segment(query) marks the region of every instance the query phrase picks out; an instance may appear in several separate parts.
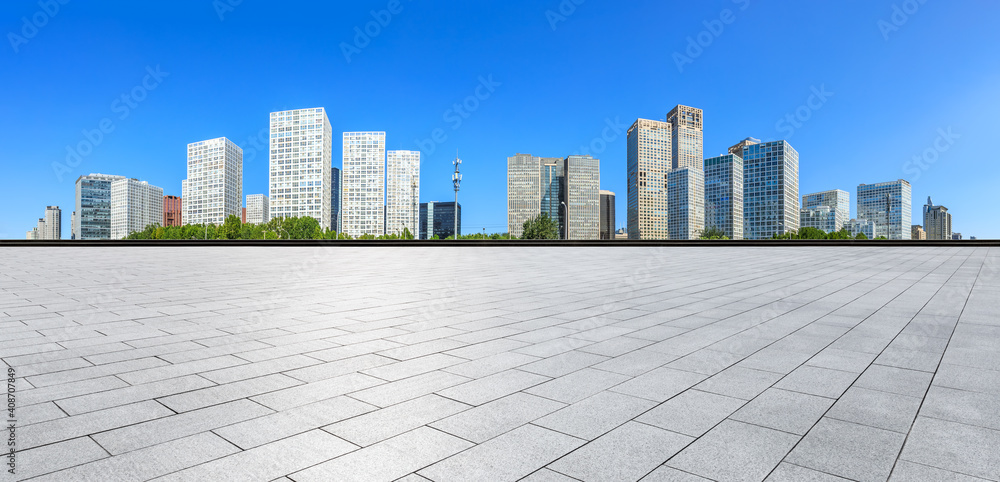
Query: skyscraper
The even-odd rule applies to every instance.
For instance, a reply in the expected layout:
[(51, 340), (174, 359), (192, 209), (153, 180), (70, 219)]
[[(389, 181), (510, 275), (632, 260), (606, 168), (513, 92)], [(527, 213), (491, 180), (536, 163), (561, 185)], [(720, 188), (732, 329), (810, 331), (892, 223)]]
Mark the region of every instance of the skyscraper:
[(883, 236), (889, 239), (910, 239), (911, 233), (911, 184), (905, 180), (901, 180), (871, 184), (860, 184), (857, 189), (857, 215), (875, 222), (875, 237)]
[(671, 133), (671, 168), (676, 169), (684, 167), (703, 169), (703, 113), (702, 109), (678, 105), (667, 114), (667, 122), (672, 126)]
[(933, 204), (929, 195), (926, 203), (923, 208), (923, 226), (926, 233), (926, 239), (931, 240), (950, 240), (952, 237), (952, 215), (948, 213), (948, 209), (944, 206)]
[(162, 226), (183, 226), (182, 208), (182, 198), (177, 196), (168, 195), (163, 198), (163, 219)]
[(541, 211), (541, 198), (539, 194), (542, 190), (541, 175), (541, 158), (528, 154), (517, 154), (508, 158), (507, 171), (508, 231), (511, 237), (518, 237), (522, 235), (524, 222), (538, 215)]
[(269, 199), (267, 195), (261, 194), (252, 194), (246, 196), (246, 201), (247, 223), (258, 224), (263, 224), (270, 221)]
[(746, 145), (743, 150), (744, 172), (743, 208), (744, 212), (744, 239), (767, 239), (799, 228), (800, 217), (799, 206), (798, 172), (799, 156), (796, 150), (784, 140)]
[(225, 137), (187, 144), (187, 177), (182, 186), (182, 221), (187, 224), (207, 224), (222, 225), (229, 215), (241, 216), (243, 197), (242, 191), (243, 171), (242, 149)]
[(567, 239), (575, 240), (592, 239), (600, 239), (600, 177), (599, 160), (587, 155), (572, 155), (565, 158), (566, 174), (566, 196), (565, 201), (568, 207), (566, 221), (568, 235)]
[(829, 206), (823, 205), (810, 208), (801, 208), (800, 215), (799, 229), (808, 228), (818, 229), (828, 233), (839, 231), (836, 227), (837, 225), (837, 212)]
[(703, 189), (705, 183), (703, 171), (697, 168), (685, 166), (673, 169), (668, 173), (668, 197), (669, 213), (668, 217), (669, 233), (669, 239), (676, 240), (697, 239), (704, 228), (704, 203), (705, 195)]
[(565, 238), (566, 216), (564, 203), (566, 198), (566, 162), (564, 158), (539, 157), (541, 190), (540, 212), (548, 215), (558, 227), (559, 239)]
[(71, 241), (76, 239), (76, 234), (77, 230), (76, 226), (77, 222), (76, 210), (71, 213), (71, 230), (70, 237)]
[(367, 234), (377, 236), (385, 234), (385, 165), (386, 161), (385, 142), (385, 132), (343, 132), (343, 151), (341, 209), (341, 223), (343, 232), (355, 237)]
[(102, 240), (111, 239), (111, 182), (125, 177), (115, 175), (91, 174), (84, 176), (80, 176), (76, 181), (75, 209), (78, 219), (75, 229), (75, 239), (84, 240)]
[(615, 239), (615, 193), (607, 190), (600, 190), (600, 239)]
[(300, 217), (310, 216), (316, 219), (322, 228), (329, 228), (332, 216), (331, 206), (332, 129), (324, 108), (309, 108), (270, 113), (270, 137), (269, 212), (271, 218)]
[(736, 155), (742, 157), (744, 149), (749, 146), (757, 144), (760, 144), (760, 140), (752, 137), (748, 137), (743, 140), (732, 146), (728, 149), (728, 153)]
[(57, 240), (61, 239), (61, 209), (57, 206), (47, 206), (45, 213), (45, 228), (43, 236), (43, 239), (50, 240)]
[(668, 223), (667, 176), (672, 166), (672, 128), (670, 123), (645, 119), (637, 119), (627, 132), (627, 225), (629, 239), (668, 239), (669, 235)]
[(161, 223), (163, 214), (163, 189), (149, 184), (145, 181), (129, 178), (116, 179), (111, 184), (111, 239), (123, 239), (131, 233), (144, 230), (147, 226)]
[(837, 189), (808, 194), (802, 196), (802, 210), (812, 210), (824, 206), (829, 207), (834, 214), (834, 220), (833, 224), (826, 223), (825, 227), (813, 226), (828, 232), (832, 232), (839, 231), (849, 219), (850, 208), (849, 193), (845, 191)]
[[(419, 229), (417, 235), (419, 239), (430, 239), (436, 235), (440, 239), (445, 239), (455, 234), (455, 214), (456, 204), (453, 202), (429, 202), (420, 204), (419, 213)], [(458, 203), (458, 232), (461, 236), (461, 205)]]
[(401, 234), (406, 229), (415, 236), (418, 232), (419, 210), (420, 152), (407, 150), (388, 150), (386, 154), (386, 188), (385, 215), (386, 221), (385, 234)]
[(341, 219), (342, 219), (341, 195), (342, 191), (342, 171), (338, 168), (332, 168), (331, 171), (331, 229), (339, 233), (342, 229)]
[(716, 228), (720, 230), (730, 239), (743, 239), (743, 191), (744, 175), (743, 160), (740, 155), (727, 154), (704, 160), (705, 194), (704, 208), (705, 212), (705, 229)]

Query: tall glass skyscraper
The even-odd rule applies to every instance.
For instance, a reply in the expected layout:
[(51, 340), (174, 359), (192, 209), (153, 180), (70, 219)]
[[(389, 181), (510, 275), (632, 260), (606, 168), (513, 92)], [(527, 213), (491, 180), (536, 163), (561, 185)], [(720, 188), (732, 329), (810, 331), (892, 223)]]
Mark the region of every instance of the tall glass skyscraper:
[(599, 160), (589, 156), (572, 155), (565, 158), (566, 172), (566, 195), (565, 199), (568, 207), (566, 221), (568, 234), (567, 239), (575, 240), (590, 239), (600, 239), (600, 177)]
[(616, 227), (615, 222), (615, 192), (604, 190), (600, 190), (600, 239), (614, 239)]
[(565, 199), (566, 187), (566, 163), (563, 158), (539, 158), (540, 168), (540, 187), (541, 191), (540, 212), (546, 214), (555, 221), (559, 229), (559, 239), (565, 238), (566, 215), (562, 203)]
[(507, 201), (508, 231), (511, 237), (518, 237), (522, 235), (524, 222), (538, 215), (541, 211), (541, 198), (539, 194), (542, 190), (541, 173), (541, 158), (528, 154), (518, 154), (507, 158)]
[(342, 171), (338, 168), (331, 168), (331, 229), (339, 233), (342, 229), (341, 219), (342, 209), (341, 195), (342, 191)]
[(923, 228), (925, 232), (926, 239), (933, 240), (952, 240), (952, 216), (944, 205), (934, 205), (929, 195), (927, 203), (923, 208)]
[[(420, 204), (419, 213), (419, 232), (414, 234), (418, 236), (418, 239), (430, 239), (436, 235), (440, 239), (445, 239), (455, 234), (455, 216), (456, 202), (429, 202)], [(457, 204), (458, 216), (458, 233), (460, 236), (462, 231), (461, 224), (461, 205)]]
[(207, 224), (222, 225), (229, 215), (241, 216), (243, 201), (242, 187), (243, 181), (243, 168), (242, 149), (225, 137), (187, 144), (187, 178), (182, 185), (182, 221), (186, 224)]
[(644, 119), (637, 119), (627, 132), (627, 230), (629, 239), (669, 239), (667, 189), (667, 176), (672, 166), (672, 125), (666, 122)]
[(342, 232), (355, 237), (367, 234), (376, 236), (385, 234), (385, 165), (386, 159), (385, 142), (386, 132), (343, 132), (343, 149), (341, 215)]
[(672, 126), (671, 133), (672, 154), (671, 165), (672, 169), (687, 167), (703, 169), (703, 113), (702, 109), (678, 105), (667, 114), (667, 122)]
[(889, 239), (911, 239), (911, 186), (908, 181), (900, 179), (895, 181), (872, 184), (860, 184), (857, 188), (857, 215), (875, 223), (875, 237), (883, 236)]
[(799, 156), (796, 150), (785, 140), (748, 145), (743, 148), (744, 172), (744, 239), (767, 239), (799, 228), (800, 217), (799, 206), (798, 172)]
[(308, 108), (270, 113), (270, 148), (269, 205), (271, 218), (298, 217), (310, 216), (316, 219), (322, 228), (329, 228), (332, 219), (331, 208), (332, 129), (324, 108)]
[(74, 238), (80, 240), (104, 240), (111, 239), (111, 183), (118, 179), (124, 179), (124, 176), (97, 174), (91, 174), (77, 178), (76, 185), (75, 212), (77, 213), (77, 220), (74, 230)]
[(671, 240), (678, 240), (697, 239), (704, 228), (704, 203), (705, 195), (703, 189), (705, 183), (703, 170), (692, 167), (681, 167), (671, 170), (668, 175), (669, 235)]
[(418, 231), (419, 211), (420, 152), (407, 150), (388, 150), (386, 154), (386, 189), (385, 234), (400, 234), (407, 228), (415, 237)]
[(741, 156), (730, 154), (704, 159), (705, 193), (705, 229), (716, 228), (720, 230), (730, 239), (743, 239), (743, 192), (744, 174), (743, 161)]

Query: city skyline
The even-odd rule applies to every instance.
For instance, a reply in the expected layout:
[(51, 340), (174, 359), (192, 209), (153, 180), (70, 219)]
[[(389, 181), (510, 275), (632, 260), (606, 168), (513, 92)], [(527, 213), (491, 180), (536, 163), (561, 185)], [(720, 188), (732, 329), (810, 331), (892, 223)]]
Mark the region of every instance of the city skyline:
[[(787, 138), (802, 154), (800, 193), (839, 189), (852, 193), (857, 185), (903, 178), (912, 183), (914, 200), (934, 196), (956, 214), (954, 230), (982, 238), (1000, 238), (1000, 230), (975, 198), (997, 179), (997, 168), (987, 164), (989, 112), (1000, 100), (988, 86), (1000, 70), (995, 58), (944, 58), (936, 75), (920, 79), (894, 72), (916, 53), (978, 42), (991, 33), (965, 25), (955, 37), (940, 39), (928, 34), (936, 23), (968, 22), (967, 6), (951, 10), (928, 4), (885, 38), (878, 25), (892, 16), (892, 2), (859, 3), (849, 14), (820, 6), (783, 3), (740, 9), (741, 3), (728, 1), (691, 5), (612, 6), (590, 1), (553, 26), (544, 12), (555, 7), (519, 2), (497, 5), (405, 6), (392, 25), (348, 61), (334, 47), (326, 51), (306, 50), (293, 64), (259, 48), (273, 36), (246, 32), (248, 45), (220, 52), (233, 54), (223, 65), (248, 64), (247, 50), (277, 62), (278, 71), (239, 83), (223, 69), (198, 70), (205, 57), (190, 50), (198, 43), (172, 37), (159, 44), (139, 31), (158, 32), (153, 13), (190, 20), (181, 29), (213, 31), (197, 35), (231, 35), (271, 21), (269, 10), (243, 3), (220, 20), (211, 9), (152, 6), (118, 8), (111, 4), (66, 7), (29, 42), (2, 54), (21, 75), (2, 80), (6, 91), (25, 93), (10, 104), (22, 116), (4, 120), (3, 131), (24, 141), (7, 145), (0, 152), (11, 178), (30, 178), (23, 186), (6, 183), (0, 194), (16, 208), (0, 216), (0, 238), (20, 239), (46, 205), (60, 205), (70, 218), (74, 178), (103, 171), (147, 181), (179, 196), (186, 143), (224, 135), (245, 150), (244, 193), (267, 193), (268, 112), (323, 105), (330, 114), (334, 133), (369, 129), (391, 132), (386, 148), (422, 151), (420, 201), (451, 198), (450, 163), (457, 149), (464, 160), (463, 200), (467, 232), (504, 232), (503, 160), (513, 152), (590, 154), (601, 159), (601, 187), (625, 196), (625, 129), (636, 118), (662, 119), (672, 104), (693, 105), (705, 110), (704, 158), (721, 155), (734, 140), (754, 136), (765, 142)], [(628, 79), (601, 72), (588, 79), (541, 67), (548, 86), (516, 76), (510, 54), (489, 62), (492, 45), (476, 31), (525, 36), (539, 51), (517, 62), (539, 67), (541, 60), (575, 40), (573, 59), (586, 57), (641, 66), (644, 76)], [(55, 66), (45, 65), (44, 50), (64, 47), (70, 56), (78, 48), (70, 41), (90, 17), (111, 17), (113, 28), (95, 37), (99, 45), (120, 45), (130, 53), (144, 53), (125, 63), (82, 51), (74, 84), (41, 83)], [(369, 11), (385, 9), (384, 1), (348, 6), (319, 6), (315, 16), (331, 22), (330, 12), (340, 14), (320, 38), (334, 46), (353, 41), (355, 27), (370, 21)], [(779, 78), (771, 73), (736, 83), (718, 77), (749, 51), (762, 58), (781, 52), (797, 71)], [(480, 17), (484, 11), (497, 18), (466, 22), (456, 34), (470, 39), (467, 45), (431, 58), (414, 54), (434, 44), (433, 36), (416, 34), (439, 22)], [(628, 45), (652, 45), (623, 52), (624, 39), (601, 43), (580, 36), (599, 26), (620, 23), (641, 11), (646, 18), (629, 28)], [(738, 18), (696, 55), (688, 53), (688, 38), (695, 39), (727, 7)], [(804, 33), (794, 47), (778, 40), (776, 25), (813, 22), (822, 13), (824, 28)], [(850, 39), (838, 47), (843, 52), (816, 64), (814, 50), (829, 52), (829, 31), (851, 28), (867, 33), (864, 39)], [(45, 87), (61, 108), (58, 120), (44, 119), (24, 103)], [(684, 27), (675, 32), (658, 32), (649, 21), (669, 12)], [(545, 98), (548, 114), (532, 120), (514, 113)], [(37, 4), (3, 5), (11, 20), (35, 14)], [(388, 73), (419, 64), (408, 91)], [(845, 161), (837, 153), (846, 138), (863, 156)], [(426, 74), (447, 64), (456, 68), (444, 82)], [(864, 122), (847, 122), (862, 103), (871, 108)], [(627, 201), (616, 204), (617, 227), (625, 225)], [(873, 67), (875, 89), (856, 73)], [(460, 63), (475, 49), (486, 50), (482, 60)], [(916, 208), (905, 224), (922, 224), (922, 213)], [(604, 85), (600, 98), (584, 97), (584, 92)], [(69, 222), (63, 222), (62, 239), (69, 239)], [(307, 45), (306, 39), (293, 38), (288, 45)], [(100, 126), (104, 116), (112, 121), (106, 130)], [(337, 168), (338, 145), (331, 155)]]

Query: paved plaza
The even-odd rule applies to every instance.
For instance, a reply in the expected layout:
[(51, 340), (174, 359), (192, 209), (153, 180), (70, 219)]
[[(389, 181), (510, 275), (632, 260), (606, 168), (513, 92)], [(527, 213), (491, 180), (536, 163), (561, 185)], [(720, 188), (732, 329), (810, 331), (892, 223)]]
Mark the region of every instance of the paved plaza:
[(233, 247), (0, 247), (0, 357), (15, 372), (16, 473), (0, 480), (339, 481), (761, 481), (924, 481), (1000, 479), (1000, 248), (978, 247), (400, 247)]

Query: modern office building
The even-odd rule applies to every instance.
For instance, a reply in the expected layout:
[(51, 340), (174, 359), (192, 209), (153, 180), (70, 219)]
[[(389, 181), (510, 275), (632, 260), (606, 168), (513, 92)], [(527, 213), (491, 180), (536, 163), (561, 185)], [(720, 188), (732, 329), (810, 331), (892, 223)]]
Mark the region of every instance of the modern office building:
[(50, 240), (57, 240), (61, 239), (61, 209), (57, 206), (47, 206), (46, 209), (44, 219), (45, 226), (44, 227), (43, 239)]
[(767, 239), (799, 228), (800, 217), (798, 179), (799, 171), (799, 154), (786, 140), (746, 145), (743, 149), (744, 187), (743, 191), (744, 239)]
[[(343, 232), (351, 236), (356, 237), (367, 234), (377, 236), (385, 234), (385, 167), (386, 161), (385, 140), (386, 136), (385, 132), (343, 132), (343, 151), (341, 209), (341, 223)], [(408, 184), (407, 189), (413, 189)]]
[(828, 206), (819, 206), (811, 208), (802, 208), (800, 211), (799, 229), (810, 228), (818, 229), (828, 233), (839, 231), (837, 227), (837, 214), (836, 210)]
[(511, 237), (519, 238), (523, 232), (523, 223), (540, 214), (542, 199), (540, 193), (544, 194), (551, 186), (542, 191), (541, 158), (528, 154), (517, 154), (507, 158), (507, 202), (508, 232)]
[(952, 217), (945, 206), (937, 205), (933, 204), (929, 195), (926, 203), (923, 208), (923, 226), (926, 233), (926, 238), (930, 240), (950, 240), (952, 233)]
[(599, 160), (587, 155), (572, 155), (565, 158), (566, 180), (566, 201), (567, 207), (566, 224), (567, 240), (600, 239), (600, 175)]
[(402, 234), (405, 229), (415, 236), (418, 230), (419, 218), (420, 163), (421, 155), (420, 151), (402, 150), (388, 150), (386, 154), (386, 187), (385, 210), (385, 234)]
[(964, 239), (963, 238), (961, 233), (960, 233), (952, 233), (951, 239), (956, 241)]
[(614, 232), (614, 239), (619, 240), (625, 240), (629, 239), (627, 230), (625, 228), (621, 228)]
[(702, 170), (692, 167), (680, 167), (671, 170), (668, 174), (669, 240), (680, 240), (697, 239), (704, 229), (704, 175)]
[(874, 235), (876, 226), (874, 221), (859, 216), (858, 218), (850, 220), (844, 224), (843, 228), (848, 230), (852, 237), (856, 237), (859, 233), (863, 233), (868, 239), (874, 239)]
[(727, 154), (704, 160), (704, 191), (705, 229), (716, 228), (722, 231), (727, 238), (736, 240), (743, 239), (743, 201), (744, 175), (743, 160), (740, 155), (732, 154)]
[(760, 140), (752, 137), (748, 137), (743, 140), (732, 146), (728, 149), (728, 153), (742, 157), (744, 149), (749, 146), (759, 144), (762, 142)]
[(671, 126), (671, 168), (676, 169), (686, 167), (690, 167), (703, 170), (703, 113), (701, 109), (680, 105), (678, 105), (667, 114), (667, 121)]
[(182, 212), (183, 208), (182, 203), (182, 197), (170, 195), (166, 195), (163, 200), (163, 215), (162, 226), (183, 226), (183, 221)]
[(145, 181), (129, 178), (116, 179), (111, 184), (111, 239), (123, 239), (131, 233), (144, 230), (147, 226), (161, 223), (163, 215), (163, 189), (149, 184)]
[(224, 137), (187, 144), (187, 177), (182, 184), (182, 221), (186, 224), (205, 224), (222, 225), (229, 215), (241, 216), (243, 197), (242, 189), (243, 179), (243, 153), (241, 147)]
[(921, 225), (911, 225), (911, 240), (927, 240), (927, 234)]
[(607, 190), (600, 190), (600, 239), (615, 239), (615, 193)]
[(77, 178), (75, 185), (75, 211), (77, 215), (77, 223), (74, 229), (74, 238), (80, 240), (104, 240), (111, 239), (111, 183), (116, 180), (125, 178), (123, 176), (99, 174), (90, 174)]
[(40, 239), (38, 233), (38, 231), (37, 227), (30, 229), (26, 233), (26, 240), (35, 240)]
[[(455, 216), (456, 202), (428, 202), (420, 204), (419, 213), (419, 230), (417, 234), (418, 239), (430, 239), (436, 236), (440, 239), (445, 239), (455, 234)], [(457, 204), (458, 224), (458, 234), (461, 235), (461, 205)]]
[(338, 168), (331, 168), (331, 229), (339, 233), (342, 229), (341, 221), (342, 217), (341, 197), (342, 187), (342, 171)]
[(905, 180), (901, 180), (871, 184), (860, 184), (857, 189), (857, 215), (875, 222), (875, 237), (885, 237), (889, 239), (910, 239), (911, 230), (907, 227), (911, 226), (911, 184)]
[(839, 231), (850, 218), (850, 206), (849, 193), (840, 189), (824, 191), (805, 195), (802, 196), (802, 210), (809, 210), (825, 206), (830, 208), (834, 213), (835, 220), (832, 226), (827, 226), (829, 229), (820, 228), (828, 232), (832, 232)]
[(71, 212), (71, 230), (70, 237), (71, 241), (76, 239), (75, 234), (77, 231), (76, 225), (77, 221), (76, 211)]
[(548, 215), (558, 226), (559, 239), (565, 238), (566, 216), (565, 206), (566, 192), (566, 163), (563, 158), (539, 157), (541, 198), (540, 205), (540, 212)]
[(627, 230), (629, 239), (669, 239), (668, 210), (667, 176), (672, 167), (672, 125), (667, 122), (644, 119), (637, 119), (627, 131)]
[(324, 108), (308, 108), (270, 113), (269, 208), (269, 218), (302, 217), (309, 216), (315, 218), (323, 229), (329, 228), (332, 216), (331, 211), (332, 128)]
[(253, 224), (264, 224), (270, 221), (270, 205), (268, 196), (263, 194), (254, 194), (246, 196), (246, 222)]

